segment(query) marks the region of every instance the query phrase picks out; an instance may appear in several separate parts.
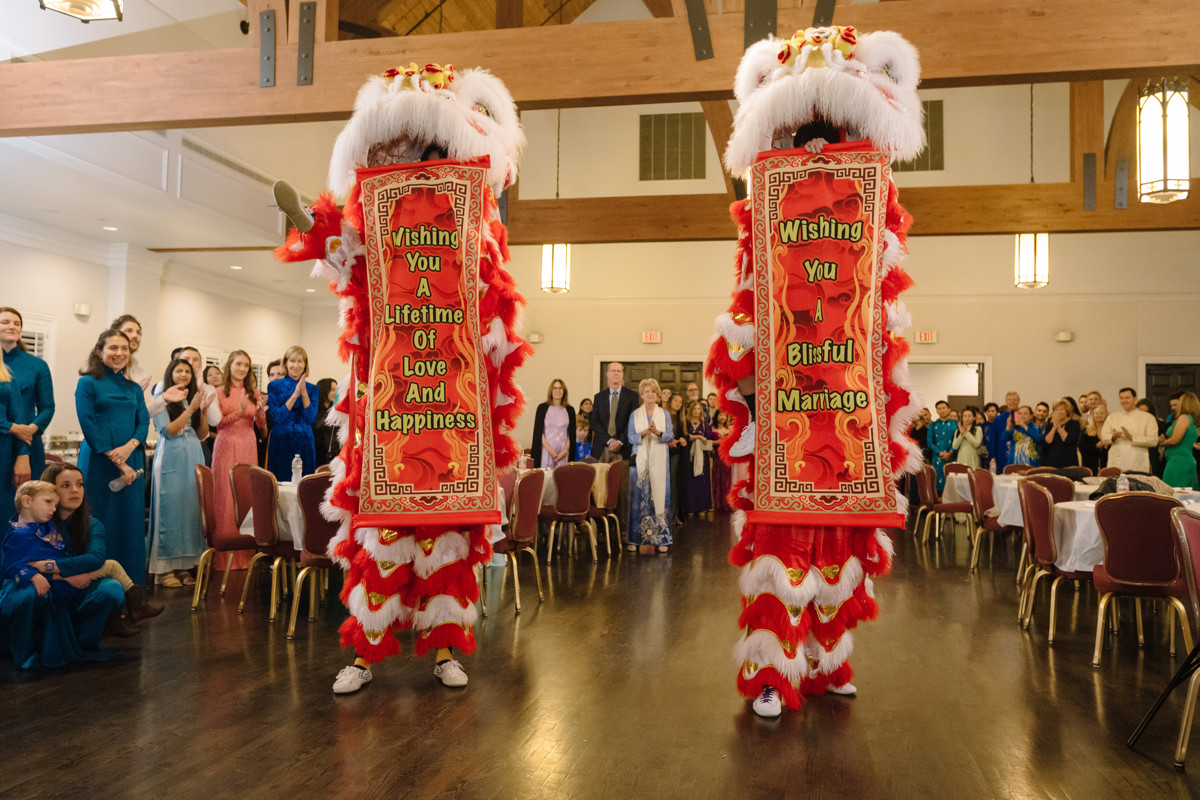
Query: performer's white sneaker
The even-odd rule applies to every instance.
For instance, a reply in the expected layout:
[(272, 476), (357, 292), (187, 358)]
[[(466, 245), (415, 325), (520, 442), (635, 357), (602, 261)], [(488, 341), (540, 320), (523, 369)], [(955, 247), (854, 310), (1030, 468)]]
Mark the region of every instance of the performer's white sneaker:
[(761, 717), (772, 718), (780, 716), (782, 709), (781, 702), (777, 691), (772, 686), (764, 686), (759, 697), (753, 701), (752, 706), (753, 711)]
[(442, 684), (448, 687), (461, 687), (466, 686), (468, 682), (468, 678), (460, 663), (456, 660), (451, 660), (444, 663), (435, 665), (434, 675), (440, 680)]
[(750, 420), (743, 429), (737, 441), (730, 447), (729, 452), (730, 456), (739, 458), (747, 456), (752, 453), (754, 441), (754, 431), (753, 420)]
[(372, 680), (373, 676), (369, 669), (355, 665), (351, 665), (344, 668), (339, 672), (333, 685), (333, 693), (338, 694), (349, 694), (357, 691)]
[(846, 683), (839, 686), (827, 686), (826, 692), (841, 695), (855, 695), (857, 691), (856, 687), (851, 683)]

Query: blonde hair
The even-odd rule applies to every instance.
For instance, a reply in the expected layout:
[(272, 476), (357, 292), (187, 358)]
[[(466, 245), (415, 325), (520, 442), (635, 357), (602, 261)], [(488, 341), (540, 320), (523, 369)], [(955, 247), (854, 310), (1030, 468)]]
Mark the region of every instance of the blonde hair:
[(638, 395), (640, 397), (646, 388), (651, 388), (654, 392), (657, 398), (661, 398), (661, 389), (656, 379), (652, 378), (645, 378), (638, 383)]
[(59, 491), (55, 484), (44, 480), (29, 480), (19, 486), (15, 495), (15, 503), (18, 508), (22, 505), (23, 498), (28, 497), (33, 498), (43, 494), (54, 494), (57, 498), (59, 495)]
[(6, 383), (11, 381), (11, 374), (7, 367), (4, 363), (2, 358), (0, 358), (0, 383)]
[(298, 345), (292, 345), (285, 352), (282, 361), (282, 365), (285, 371), (285, 377), (287, 374), (287, 362), (295, 355), (300, 355), (304, 360), (306, 374), (309, 369), (309, 358), (304, 348)]
[(1095, 419), (1096, 413), (1099, 409), (1103, 409), (1106, 419), (1108, 415), (1108, 408), (1104, 401), (1089, 409), (1090, 415), (1086, 429), (1086, 433), (1090, 436), (1098, 436), (1103, 426), (1103, 421), (1098, 421)]
[(1186, 392), (1181, 395), (1179, 405), (1179, 414), (1186, 414), (1191, 417), (1193, 423), (1200, 425), (1200, 398), (1194, 392)]

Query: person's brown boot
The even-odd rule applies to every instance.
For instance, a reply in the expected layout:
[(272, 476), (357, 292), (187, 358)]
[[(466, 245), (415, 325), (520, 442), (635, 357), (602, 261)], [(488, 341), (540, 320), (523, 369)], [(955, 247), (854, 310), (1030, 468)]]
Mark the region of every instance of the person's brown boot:
[(108, 621), (105, 630), (105, 635), (123, 638), (127, 638), (141, 634), (141, 629), (131, 622), (129, 618), (121, 614), (119, 609), (113, 612)]
[(162, 613), (164, 609), (164, 604), (146, 599), (140, 586), (135, 585), (126, 591), (125, 595), (129, 618), (130, 622), (136, 622), (156, 616)]

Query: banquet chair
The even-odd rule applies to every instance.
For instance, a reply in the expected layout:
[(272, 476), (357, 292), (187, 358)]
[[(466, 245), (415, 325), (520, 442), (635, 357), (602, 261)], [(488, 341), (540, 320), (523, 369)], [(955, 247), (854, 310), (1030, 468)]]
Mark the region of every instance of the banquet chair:
[[(1104, 545), (1104, 561), (1093, 570), (1093, 581), (1100, 596), (1098, 607), (1095, 645), (1092, 666), (1099, 668), (1105, 632), (1105, 613), (1114, 598), (1124, 597), (1165, 599), (1168, 604), (1167, 618), (1170, 630), (1171, 654), (1175, 655), (1173, 612), (1178, 612), (1183, 625), (1185, 644), (1190, 651), (1193, 644), (1191, 631), (1186, 623), (1186, 610), (1182, 602), (1187, 596), (1183, 568), (1171, 524), (1171, 512), (1182, 504), (1174, 498), (1147, 492), (1135, 491), (1104, 496), (1096, 502), (1095, 516)], [(1141, 606), (1139, 601), (1135, 606), (1139, 646), (1144, 646)]]
[(1127, 741), (1127, 745), (1132, 748), (1173, 690), (1186, 682), (1188, 686), (1182, 719), (1177, 741), (1174, 763), (1177, 768), (1183, 769), (1200, 685), (1200, 513), (1181, 507), (1171, 510), (1172, 526), (1181, 559), (1187, 592), (1185, 606), (1187, 614), (1186, 625), (1191, 631), (1193, 640), (1196, 644)]
[(297, 487), (297, 498), (304, 522), (304, 529), (299, 561), (301, 568), (294, 582), (292, 602), (287, 638), (294, 639), (299, 607), (305, 581), (310, 577), (308, 621), (316, 620), (316, 607), (318, 594), (324, 587), (327, 570), (335, 565), (327, 554), (329, 544), (339, 529), (339, 523), (328, 521), (321, 512), (320, 507), (332, 482), (332, 476), (328, 473), (316, 473), (301, 479)]
[[(595, 525), (588, 518), (591, 488), (594, 480), (594, 469), (591, 465), (575, 462), (558, 466), (551, 473), (557, 489), (557, 498), (554, 505), (542, 505), (539, 514), (540, 519), (550, 523), (547, 545), (546, 564), (551, 563), (555, 534), (561, 525), (566, 525), (568, 533), (574, 524), (581, 523), (587, 527), (590, 537), (593, 560), (598, 561)], [(568, 537), (569, 544), (573, 537)]]
[[(253, 537), (237, 533), (230, 535), (221, 535), (218, 530), (214, 507), (215, 486), (213, 473), (210, 468), (202, 464), (197, 464), (194, 470), (200, 513), (201, 525), (206, 543), (206, 547), (198, 562), (196, 582), (193, 594), (192, 610), (197, 612), (200, 601), (205, 598), (211, 581), (212, 564), (216, 553), (249, 550), (254, 550), (256, 546)], [(219, 594), (224, 595), (233, 558), (228, 558)]]
[(994, 476), (986, 469), (977, 468), (968, 472), (968, 478), (972, 500), (972, 509), (976, 526), (973, 537), (969, 571), (974, 573), (977, 569), (983, 534), (988, 532), (990, 545), (994, 538), (994, 534), (1004, 532), (1007, 528), (998, 522), (999, 509), (995, 507), (993, 496), (993, 484)]
[(332, 474), (332, 469), (331, 465), (327, 464), (323, 464), (316, 468), (313, 474)]
[(1115, 477), (1121, 475), (1121, 469), (1118, 467), (1112, 466), (1114, 467), (1104, 467), (1099, 470), (1098, 476), (1102, 478)]
[[(971, 514), (973, 510), (973, 504), (969, 502), (946, 503), (939, 500), (934, 503), (931, 511), (935, 529), (935, 538), (941, 539), (941, 527), (943, 517), (949, 515), (952, 527), (954, 524), (954, 518), (956, 514)], [(922, 539), (923, 543), (928, 540), (928, 526), (930, 517), (927, 516), (925, 534)], [(934, 475), (931, 487), (936, 488), (936, 475)], [(966, 465), (956, 465), (963, 467), (963, 472), (967, 469)], [(932, 474), (934, 468), (928, 467)]]
[(960, 473), (968, 473), (971, 468), (967, 464), (953, 463), (948, 463), (943, 466), (943, 471), (945, 475)]
[(1081, 481), (1085, 478), (1092, 477), (1093, 473), (1090, 468), (1083, 466), (1069, 466), (1060, 469), (1059, 474), (1072, 481)]
[(1031, 465), (1021, 464), (1009, 464), (1004, 467), (1003, 474), (1007, 475), (1012, 474), (1024, 474), (1033, 467)]
[(1049, 491), (1055, 503), (1071, 502), (1074, 498), (1074, 483), (1069, 479), (1060, 475), (1046, 474), (1031, 475), (1027, 473), (1022, 480), (1031, 481), (1040, 485)]
[(1025, 614), (1021, 624), (1027, 630), (1032, 616), (1038, 582), (1044, 577), (1051, 577), (1048, 644), (1053, 645), (1056, 630), (1057, 612), (1057, 592), (1061, 581), (1066, 580), (1074, 582), (1078, 592), (1082, 582), (1092, 579), (1091, 573), (1084, 571), (1065, 571), (1057, 567), (1058, 552), (1053, 527), (1055, 501), (1049, 491), (1038, 483), (1025, 479), (1017, 485), (1026, 530), (1029, 536), (1031, 561), (1020, 597), (1019, 606), (1024, 604)]
[[(604, 523), (606, 543), (609, 558), (614, 554), (611, 533), (615, 531), (616, 553), (621, 553), (620, 522), (616, 510), (620, 488), (621, 470), (611, 467), (607, 470), (605, 481), (606, 492), (605, 501), (602, 506), (590, 505), (588, 515), (594, 526), (596, 520), (600, 520)], [(610, 519), (612, 523), (612, 531), (610, 531)]]
[(1059, 471), (1057, 467), (1043, 466), (1039, 466), (1037, 467), (1032, 467), (1024, 473), (1025, 476), (1040, 475), (1058, 475)]
[(249, 476), (249, 471), (253, 465), (243, 462), (238, 462), (230, 467), (229, 478), (231, 485), (234, 513), (235, 526), (240, 527), (251, 510), (251, 492)]
[(502, 492), (504, 505), (508, 515), (511, 516), (512, 507), (514, 495), (514, 491), (518, 476), (518, 471), (515, 467), (507, 470), (501, 475), (499, 481)]
[[(913, 524), (913, 533), (915, 537), (921, 530), (922, 513), (926, 514), (925, 523), (927, 527), (933, 514), (933, 508), (937, 503), (939, 499), (936, 492), (936, 474), (933, 467), (928, 464), (924, 464), (916, 474), (919, 504)], [(928, 540), (928, 533), (926, 529), (922, 541)]]
[(545, 602), (536, 549), (542, 493), (546, 473), (541, 470), (531, 470), (516, 478), (509, 521), (505, 531), (505, 538), (494, 545), (494, 551), (505, 555), (506, 561), (512, 559), (516, 613), (521, 613), (519, 573), (519, 553), (524, 552), (529, 554), (533, 563), (540, 602)]
[(271, 587), (269, 621), (274, 623), (283, 584), (283, 569), (285, 562), (295, 562), (301, 557), (292, 542), (280, 542), (277, 516), (278, 504), (278, 487), (276, 477), (268, 471), (251, 465), (248, 472), (253, 514), (254, 539), (257, 551), (248, 564), (238, 611), (243, 614), (256, 563), (262, 559), (273, 558), (271, 565)]

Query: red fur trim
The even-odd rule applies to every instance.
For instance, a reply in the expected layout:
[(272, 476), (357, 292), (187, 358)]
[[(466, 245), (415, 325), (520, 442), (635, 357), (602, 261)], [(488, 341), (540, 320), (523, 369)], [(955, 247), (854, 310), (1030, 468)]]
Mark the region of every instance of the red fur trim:
[(475, 651), (476, 645), (473, 629), (469, 628), (465, 629), (455, 623), (445, 623), (419, 635), (416, 640), (414, 650), (417, 656), (425, 656), (432, 650), (443, 648), (455, 648), (468, 655)]
[(876, 538), (875, 529), (861, 529), (861, 534), (855, 536), (852, 542), (852, 551), (862, 564), (865, 576), (875, 577), (889, 573), (892, 566), (892, 558)]
[(460, 603), (479, 601), (479, 586), (473, 570), (469, 563), (464, 560), (452, 562), (430, 574), (427, 578), (422, 578), (414, 573), (412, 581), (401, 590), (401, 599), (407, 605), (418, 608), (426, 599), (439, 595), (450, 596)]
[(367, 638), (358, 620), (352, 616), (347, 618), (339, 628), (341, 646), (353, 648), (358, 656), (362, 657), (370, 664), (376, 664), (393, 655), (399, 655), (402, 651), (400, 643), (390, 630), (383, 636), (378, 645), (372, 644)]
[(306, 233), (301, 234), (296, 228), (290, 228), (285, 244), (275, 249), (274, 254), (278, 261), (287, 262), (324, 259), (326, 252), (326, 239), (341, 234), (341, 214), (329, 193), (322, 193), (310, 210), (314, 217), (314, 227)]
[(851, 682), (854, 674), (847, 660), (830, 674), (819, 674), (812, 678), (802, 678), (800, 684), (800, 693), (807, 696), (823, 695), (830, 686), (841, 686)]
[(743, 597), (743, 609), (738, 621), (739, 627), (745, 630), (766, 630), (772, 632), (793, 654), (806, 639), (809, 631), (812, 614), (808, 609), (802, 609), (799, 624), (793, 625), (787, 610), (783, 603), (777, 596), (769, 594), (760, 594), (748, 606)]
[(740, 694), (749, 699), (756, 699), (761, 693), (764, 686), (771, 686), (777, 690), (784, 705), (792, 709), (799, 709), (802, 704), (801, 696), (793, 686), (772, 665), (761, 668), (752, 678), (747, 678), (739, 671), (737, 683), (737, 687)]
[(913, 279), (901, 268), (897, 266), (890, 270), (881, 283), (881, 301), (886, 302), (894, 301), (902, 293), (914, 285)]

